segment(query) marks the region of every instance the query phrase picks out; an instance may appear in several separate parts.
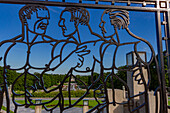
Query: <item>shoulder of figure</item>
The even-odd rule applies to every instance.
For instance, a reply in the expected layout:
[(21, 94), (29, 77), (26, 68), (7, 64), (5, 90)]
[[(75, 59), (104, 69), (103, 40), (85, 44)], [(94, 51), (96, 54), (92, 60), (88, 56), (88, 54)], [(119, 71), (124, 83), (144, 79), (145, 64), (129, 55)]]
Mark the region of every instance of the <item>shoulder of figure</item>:
[(22, 34), (15, 37), (10, 39), (4, 40), (0, 42), (0, 46), (1, 46), (6, 43), (12, 43), (21, 42), (22, 43), (24, 39), (23, 35)]

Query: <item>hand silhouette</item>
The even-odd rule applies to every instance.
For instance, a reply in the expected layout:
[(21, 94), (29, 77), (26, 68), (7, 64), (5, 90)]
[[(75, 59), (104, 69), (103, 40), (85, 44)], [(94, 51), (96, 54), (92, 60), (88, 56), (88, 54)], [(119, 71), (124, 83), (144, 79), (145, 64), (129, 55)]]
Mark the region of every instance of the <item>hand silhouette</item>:
[(83, 64), (84, 60), (84, 57), (82, 57), (90, 53), (90, 50), (87, 50), (87, 46), (86, 45), (84, 46), (78, 46), (76, 51), (74, 52), (77, 54), (78, 58), (77, 66), (76, 67), (80, 68)]

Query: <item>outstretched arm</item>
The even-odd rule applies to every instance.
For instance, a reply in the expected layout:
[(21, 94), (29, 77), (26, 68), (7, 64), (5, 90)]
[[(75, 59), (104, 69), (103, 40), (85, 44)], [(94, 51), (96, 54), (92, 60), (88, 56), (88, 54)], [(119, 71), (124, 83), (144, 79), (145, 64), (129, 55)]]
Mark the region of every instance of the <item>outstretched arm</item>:
[[(47, 72), (52, 71), (54, 72), (59, 71), (63, 73), (67, 73), (71, 70), (69, 69), (74, 69), (78, 67), (79, 69), (82, 65), (84, 60), (84, 57), (82, 56), (89, 54), (90, 52), (91, 51), (87, 50), (87, 47), (85, 46), (79, 46), (75, 44), (71, 45), (71, 43), (66, 43), (64, 42), (62, 46), (54, 46), (55, 49), (52, 50), (52, 54), (53, 54), (51, 59), (49, 63), (45, 66), (47, 66), (45, 70), (41, 73), (41, 78), (40, 76), (41, 82), (41, 84), (45, 84), (43, 82), (43, 74)], [(45, 87), (42, 88), (46, 91), (44, 92), (50, 92), (55, 90), (59, 88), (59, 86), (51, 90), (47, 91)], [(57, 54), (58, 55), (54, 55), (55, 53), (54, 52), (56, 51), (59, 50)]]

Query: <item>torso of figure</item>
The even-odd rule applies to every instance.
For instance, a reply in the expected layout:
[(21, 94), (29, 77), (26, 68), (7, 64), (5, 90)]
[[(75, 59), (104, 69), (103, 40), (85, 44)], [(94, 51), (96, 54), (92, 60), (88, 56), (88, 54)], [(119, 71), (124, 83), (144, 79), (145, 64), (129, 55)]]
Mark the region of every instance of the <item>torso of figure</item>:
[(132, 51), (134, 51), (134, 46), (136, 42), (135, 42), (131, 44), (119, 45), (111, 44), (107, 43), (103, 43), (100, 52), (101, 50), (102, 55), (101, 56), (101, 63), (103, 67), (104, 68), (106, 68), (103, 70), (118, 70), (119, 67), (122, 66), (126, 65), (126, 54)]
[[(101, 68), (102, 66), (103, 70), (109, 71), (113, 69), (113, 68), (117, 68), (118, 67), (117, 63), (118, 61), (122, 61), (126, 59), (126, 55), (123, 56), (123, 52), (122, 55), (121, 54), (121, 50), (127, 48), (123, 46), (118, 46), (114, 44), (107, 43), (103, 41), (97, 41), (94, 43), (95, 42), (88, 43), (84, 43), (80, 46), (82, 46), (86, 45), (87, 46), (87, 50), (90, 50), (90, 54), (84, 56), (84, 60), (83, 64), (79, 69), (78, 67), (75, 69), (79, 71), (92, 72), (87, 70), (91, 70), (95, 72), (100, 73)], [(134, 46), (132, 43), (130, 46)], [(94, 61), (95, 63), (95, 67), (93, 67), (94, 65)], [(119, 56), (120, 54), (122, 56), (121, 57)], [(95, 68), (94, 69), (94, 70), (91, 69)]]
[[(38, 36), (36, 40), (32, 43), (28, 43), (24, 40), (19, 42), (17, 40), (13, 42), (8, 42), (10, 43), (5, 45), (8, 45), (5, 47), (9, 50), (6, 54), (6, 56), (7, 56), (5, 60), (6, 60), (6, 65), (9, 65), (11, 69), (17, 69), (25, 67), (30, 68), (28, 67), (35, 68), (45, 68), (45, 65), (48, 64), (49, 60), (50, 58), (51, 60), (51, 51), (53, 47), (50, 43), (46, 43), (42, 41), (39, 41), (38, 38), (40, 39), (43, 36)], [(4, 57), (5, 59), (5, 54)]]

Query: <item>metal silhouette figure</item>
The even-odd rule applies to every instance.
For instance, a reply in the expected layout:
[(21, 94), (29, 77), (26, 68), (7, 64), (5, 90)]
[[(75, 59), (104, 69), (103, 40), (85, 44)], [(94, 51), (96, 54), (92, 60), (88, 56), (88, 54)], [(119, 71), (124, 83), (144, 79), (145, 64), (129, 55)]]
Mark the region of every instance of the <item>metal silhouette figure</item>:
[[(127, 104), (129, 109), (129, 112), (133, 112), (143, 107), (146, 107), (146, 113), (148, 113), (149, 112), (148, 105), (149, 104), (148, 99), (148, 90), (150, 82), (151, 74), (150, 76), (149, 66), (153, 60), (155, 55), (153, 48), (150, 43), (146, 40), (133, 34), (129, 29), (128, 27), (129, 23), (129, 12), (125, 10), (113, 9), (107, 9), (103, 12), (99, 26), (103, 35), (104, 42), (103, 43), (100, 47), (100, 55), (101, 57), (100, 61), (101, 67), (101, 78), (103, 82), (96, 90), (101, 90), (101, 95), (103, 92), (105, 99), (105, 103), (99, 103), (99, 106), (104, 106), (97, 110), (100, 111), (106, 107), (107, 112), (109, 112), (109, 104), (113, 104), (114, 106), (117, 104)], [(133, 51), (135, 52), (137, 61), (136, 64), (131, 67), (129, 67), (126, 69), (119, 69), (116, 65), (116, 60), (122, 60), (118, 58), (116, 59), (118, 49), (126, 45), (131, 45), (135, 46)], [(139, 81), (138, 82), (139, 85), (143, 85), (145, 90), (139, 94), (135, 95), (130, 95), (130, 91), (129, 87), (126, 82), (119, 77), (115, 73), (116, 70), (123, 71), (133, 71), (132, 76), (135, 77), (135, 81)], [(113, 83), (113, 79), (114, 77), (123, 83), (128, 93), (128, 98), (127, 102), (121, 103), (115, 101), (115, 95)], [(151, 57), (148, 62), (143, 60), (142, 59), (139, 55), (138, 52), (137, 46), (140, 42), (144, 42), (150, 49), (151, 53)], [(138, 41), (128, 42), (122, 43), (119, 38), (118, 30), (122, 30), (120, 29), (125, 29), (131, 37), (132, 37), (139, 40)], [(105, 57), (104, 59), (107, 49), (112, 46), (110, 45), (115, 45), (115, 49), (113, 49), (113, 56), (112, 65), (109, 67), (105, 67), (104, 63), (105, 61)], [(131, 108), (131, 103), (135, 97), (139, 96), (141, 95), (145, 95), (145, 102), (137, 108)], [(109, 102), (109, 98), (107, 92), (107, 88), (106, 84), (109, 79), (111, 79), (113, 95), (113, 102)], [(142, 67), (146, 67), (148, 74), (148, 81), (146, 81), (143, 75)], [(104, 77), (104, 71), (106, 70), (111, 70), (111, 73), (106, 77)], [(112, 26), (113, 30), (113, 32), (108, 32), (106, 27), (109, 26), (107, 25)], [(139, 73), (135, 75), (135, 71), (139, 71)], [(108, 18), (107, 20), (105, 19)]]
[[(8, 95), (7, 76), (6, 77), (7, 69), (12, 70), (19, 71), (23, 70), (24, 72), (19, 75), (15, 80), (12, 85), (12, 92), (13, 96), (12, 99), (15, 106), (15, 112), (17, 112), (17, 108), (20, 106), (24, 106), (28, 107), (31, 105), (37, 105), (37, 104), (33, 102), (32, 95), (28, 90), (32, 89), (30, 90), (36, 91), (37, 89), (37, 85), (38, 85), (43, 88), (45, 87), (43, 81), (43, 74), (40, 78), (30, 72), (30, 70), (34, 69), (35, 70), (54, 70), (66, 61), (72, 54), (76, 54), (79, 58), (84, 58), (82, 57), (90, 52), (88, 51), (87, 51), (85, 47), (79, 47), (81, 48), (76, 47), (75, 50), (71, 51), (68, 56), (64, 56), (64, 59), (62, 56), (62, 52), (57, 55), (54, 54), (54, 51), (57, 45), (62, 42), (64, 43), (68, 43), (68, 40), (57, 40), (46, 35), (45, 34), (49, 23), (50, 15), (48, 8), (44, 6), (38, 5), (27, 5), (20, 9), (19, 14), (20, 19), (22, 24), (22, 34), (15, 37), (9, 40), (5, 40), (1, 42), (0, 41), (0, 46), (10, 43), (10, 45), (2, 58), (3, 58), (3, 63), (4, 71), (3, 69), (4, 85), (4, 90), (6, 95), (7, 105), (7, 112), (9, 112), (10, 108), (9, 96)], [(51, 50), (51, 57), (50, 61), (45, 62), (43, 66), (40, 67), (32, 65), (30, 59), (33, 46), (37, 45), (39, 44), (49, 44), (51, 47), (50, 52)], [(7, 61), (7, 58), (9, 53), (18, 44), (22, 44), (26, 46), (27, 47), (26, 60), (23, 66), (17, 67), (19, 68), (11, 67), (10, 65)], [(24, 76), (24, 80), (22, 81), (24, 85), (24, 89), (25, 89), (24, 93), (20, 94), (14, 91), (15, 84), (20, 81), (19, 80)], [(19, 96), (24, 96), (25, 103), (24, 104), (20, 104), (16, 102), (16, 97)], [(32, 85), (30, 86), (27, 85), (27, 76), (32, 76), (35, 78)], [(56, 67), (56, 64), (55, 67), (50, 67), (52, 62), (53, 62), (57, 59), (60, 59)], [(69, 41), (69, 43), (74, 43), (77, 47), (77, 43), (74, 41)], [(77, 63), (74, 67), (80, 66), (79, 65), (81, 64)], [(43, 105), (48, 103), (50, 102), (45, 102), (47, 103), (40, 103)], [(63, 50), (63, 48), (60, 49)]]
[[(4, 90), (6, 95), (7, 105), (7, 111), (8, 113), (10, 109), (10, 105), (8, 93), (7, 79), (6, 77), (7, 69), (12, 70), (16, 70), (16, 71), (20, 70), (24, 70), (24, 73), (17, 77), (15, 81), (13, 82), (12, 87), (13, 98), (12, 99), (16, 107), (15, 112), (17, 111), (17, 106), (19, 106), (19, 104), (15, 102), (15, 96), (21, 95), (25, 95), (25, 105), (27, 105), (29, 100), (30, 104), (31, 102), (32, 104), (31, 99), (27, 98), (32, 95), (28, 92), (26, 84), (27, 84), (26, 78), (27, 80), (27, 74), (29, 74), (34, 77), (35, 77), (35, 82), (39, 80), (38, 79), (35, 75), (30, 73), (29, 70), (32, 69), (42, 69), (44, 68), (35, 67), (30, 64), (30, 57), (31, 47), (35, 44), (41, 44), (42, 42), (47, 43), (54, 41), (53, 39), (45, 35), (47, 27), (49, 23), (50, 16), (49, 11), (46, 7), (42, 6), (38, 6), (34, 5), (30, 6), (31, 5), (26, 5), (19, 11), (19, 15), (22, 25), (22, 33), (19, 35), (9, 40), (5, 40), (1, 42), (0, 41), (0, 46), (4, 45), (5, 44), (10, 43), (10, 45), (2, 58), (3, 58), (3, 64), (4, 70), (3, 68), (4, 86)], [(22, 44), (27, 46), (28, 47), (27, 52), (27, 57), (25, 63), (26, 64), (24, 64), (18, 68), (11, 68), (11, 67), (7, 60), (8, 55), (12, 48), (13, 48), (18, 44)], [(25, 93), (23, 94), (17, 94), (14, 90), (15, 82), (16, 84), (17, 80), (22, 76), (24, 76), (24, 81)], [(32, 22), (30, 23), (33, 13), (36, 19), (33, 23)], [(42, 15), (39, 13), (40, 11), (43, 12), (43, 15)], [(38, 37), (42, 38), (39, 41), (38, 39), (37, 41)], [(28, 24), (34, 24), (32, 26)], [(35, 89), (35, 87), (31, 87), (34, 89)]]

